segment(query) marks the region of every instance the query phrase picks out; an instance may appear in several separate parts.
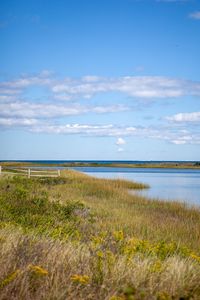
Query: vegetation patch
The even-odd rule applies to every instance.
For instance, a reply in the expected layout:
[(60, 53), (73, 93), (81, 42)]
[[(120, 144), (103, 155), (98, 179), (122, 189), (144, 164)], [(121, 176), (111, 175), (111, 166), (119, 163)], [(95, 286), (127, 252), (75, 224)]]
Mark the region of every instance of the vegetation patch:
[(200, 299), (200, 255), (199, 251), (200, 235), (200, 211), (195, 208), (189, 208), (179, 203), (164, 202), (151, 200), (127, 193), (129, 189), (145, 188), (148, 186), (122, 180), (115, 180), (97, 179), (72, 171), (62, 171), (60, 178), (50, 178), (30, 179), (18, 177), (2, 177), (0, 183), (0, 299), (57, 299), (61, 300), (68, 299), (145, 300), (172, 300)]
[(59, 237), (66, 238), (70, 235), (73, 235), (74, 228), (77, 220), (74, 213), (77, 209), (80, 210), (84, 209), (84, 205), (78, 201), (66, 201), (65, 205), (61, 205), (57, 199), (54, 201), (49, 201), (48, 190), (45, 186), (51, 185), (60, 184), (66, 181), (64, 178), (62, 181), (55, 178), (46, 180), (36, 179), (28, 179), (17, 177), (13, 177), (15, 178), (2, 180), (0, 182), (1, 193), (0, 198), (0, 209), (1, 227), (7, 223), (22, 227), (25, 230), (34, 230), (35, 233), (44, 234), (54, 237)]

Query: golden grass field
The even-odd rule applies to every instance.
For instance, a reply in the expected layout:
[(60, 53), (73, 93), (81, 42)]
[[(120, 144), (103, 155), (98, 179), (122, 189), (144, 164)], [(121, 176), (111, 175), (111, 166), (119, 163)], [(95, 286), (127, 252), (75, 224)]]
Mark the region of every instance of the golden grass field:
[(172, 300), (200, 299), (200, 210), (175, 202), (166, 202), (155, 200), (149, 200), (143, 197), (130, 194), (127, 190), (147, 188), (145, 185), (121, 180), (98, 179), (73, 171), (61, 171), (61, 178), (50, 178), (30, 179), (10, 176), (1, 176), (0, 185), (0, 299), (29, 299), (33, 300), (48, 299), (72, 299), (83, 300), (87, 299), (118, 300)]

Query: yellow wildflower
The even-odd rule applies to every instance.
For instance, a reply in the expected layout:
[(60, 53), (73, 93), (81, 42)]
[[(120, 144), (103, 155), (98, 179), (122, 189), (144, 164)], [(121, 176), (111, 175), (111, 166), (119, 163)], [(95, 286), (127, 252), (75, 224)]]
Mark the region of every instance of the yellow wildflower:
[(200, 256), (195, 255), (197, 254), (191, 253), (191, 255), (190, 256), (195, 260), (200, 263)]
[(125, 300), (125, 298), (120, 296), (113, 296), (108, 300)]
[(91, 240), (92, 240), (92, 242), (95, 246), (99, 246), (100, 245), (104, 242), (104, 238), (100, 236), (93, 236)]
[(159, 261), (157, 261), (150, 267), (150, 271), (153, 272), (161, 272), (162, 270), (162, 265), (161, 261), (157, 260)]
[(48, 275), (48, 271), (41, 267), (36, 265), (29, 265), (29, 270), (30, 270), (36, 275), (40, 276), (44, 276)]
[(13, 272), (6, 277), (0, 284), (0, 289), (4, 287), (14, 280), (20, 272), (20, 270), (15, 270), (17, 271)]
[(118, 231), (114, 231), (113, 234), (113, 235), (115, 239), (115, 240), (120, 241), (122, 241), (124, 238), (124, 234), (122, 230)]
[(71, 280), (76, 283), (81, 284), (87, 285), (89, 282), (89, 276), (85, 275), (82, 275), (76, 274), (71, 276)]
[(170, 300), (171, 298), (172, 297), (165, 292), (160, 292), (159, 294), (158, 292), (157, 299), (158, 300)]
[(103, 258), (104, 254), (103, 251), (99, 250), (98, 252), (97, 250), (97, 255), (99, 258)]

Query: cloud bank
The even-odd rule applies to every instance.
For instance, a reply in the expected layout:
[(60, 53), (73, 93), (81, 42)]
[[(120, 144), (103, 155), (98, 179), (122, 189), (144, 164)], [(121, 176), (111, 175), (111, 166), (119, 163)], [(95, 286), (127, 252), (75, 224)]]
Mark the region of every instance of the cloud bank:
[(86, 76), (79, 78), (70, 78), (58, 79), (46, 71), (34, 76), (26, 76), (13, 80), (0, 82), (0, 91), (1, 97), (8, 97), (8, 101), (11, 95), (17, 95), (23, 92), (30, 87), (43, 87), (48, 90), (48, 91), (54, 99), (65, 101), (69, 101), (75, 99), (79, 99), (83, 98), (88, 99), (92, 98), (95, 94), (113, 92), (121, 93), (133, 98), (144, 99), (148, 100), (149, 99), (176, 98), (187, 96), (200, 96), (200, 82), (196, 81), (158, 76), (126, 76), (117, 78), (113, 77), (108, 78), (95, 76)]
[[(180, 99), (187, 96), (194, 97), (199, 101), (200, 93), (200, 82), (196, 81), (177, 78), (172, 78), (161, 76), (127, 76), (115, 78), (113, 77), (108, 78), (88, 75), (80, 78), (69, 78), (59, 79), (52, 73), (47, 70), (35, 75), (24, 75), (13, 80), (0, 81), (0, 126), (2, 130), (12, 128), (38, 133), (61, 134), (70, 135), (77, 134), (85, 136), (96, 136), (113, 137), (117, 138), (116, 145), (121, 149), (126, 142), (124, 137), (135, 137), (139, 138), (163, 140), (177, 145), (190, 144), (199, 144), (200, 140), (199, 133), (194, 131), (179, 127), (185, 124), (197, 124), (200, 120), (200, 112), (184, 113), (180, 113), (163, 118), (165, 123), (155, 127), (153, 125), (139, 126), (133, 122), (119, 126), (118, 124), (104, 124), (86, 123), (68, 122), (67, 118), (70, 116), (83, 116), (87, 114), (102, 115), (100, 114), (122, 113), (133, 109), (124, 103), (114, 103), (105, 105), (106, 102), (98, 104), (93, 104), (93, 97), (98, 94), (105, 93), (114, 93), (123, 94), (128, 97), (129, 101), (140, 101), (141, 99), (147, 101), (159, 101), (163, 99)], [(40, 97), (27, 96), (34, 87), (42, 89), (42, 93)]]

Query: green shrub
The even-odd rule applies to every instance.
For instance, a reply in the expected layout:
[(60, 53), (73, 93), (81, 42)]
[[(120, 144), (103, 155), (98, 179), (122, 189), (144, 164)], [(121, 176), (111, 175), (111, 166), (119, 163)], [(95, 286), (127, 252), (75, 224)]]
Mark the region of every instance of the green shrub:
[(62, 205), (57, 201), (49, 201), (48, 192), (44, 189), (46, 184), (48, 185), (51, 182), (60, 184), (61, 181), (53, 179), (43, 181), (36, 179), (29, 180), (25, 178), (15, 177), (17, 178), (1, 180), (0, 185), (1, 194), (0, 199), (0, 221), (6, 223), (12, 223), (20, 226), (27, 230), (35, 230), (39, 233), (45, 233), (51, 236), (55, 237), (68, 236), (73, 232), (72, 228), (77, 219), (75, 213), (76, 209), (84, 209), (84, 205), (78, 201), (66, 201), (66, 205)]

